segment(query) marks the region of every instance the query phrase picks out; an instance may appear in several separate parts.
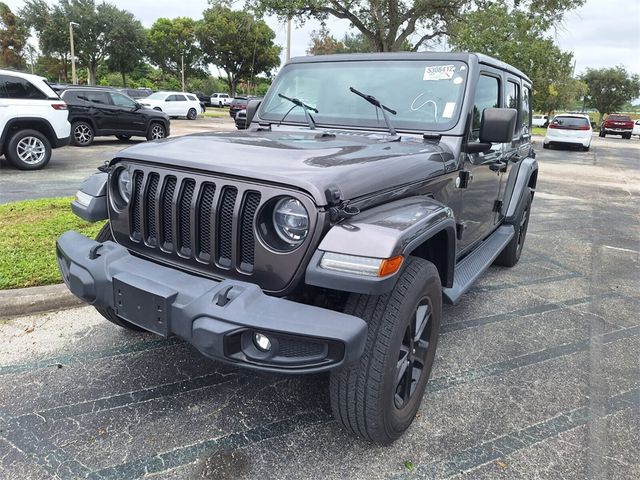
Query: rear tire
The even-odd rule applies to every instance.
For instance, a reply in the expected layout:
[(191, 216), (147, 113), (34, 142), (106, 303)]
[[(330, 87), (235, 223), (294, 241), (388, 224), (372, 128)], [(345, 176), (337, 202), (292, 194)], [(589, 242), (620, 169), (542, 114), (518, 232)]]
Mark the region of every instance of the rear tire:
[(520, 206), (517, 214), (511, 223), (514, 227), (515, 233), (513, 237), (494, 262), (498, 266), (512, 267), (517, 264), (521, 255), (526, 236), (530, 214), (532, 199), (532, 194), (527, 188), (526, 197)]
[(188, 110), (187, 115), (187, 119), (190, 120), (195, 120), (197, 117), (197, 111), (193, 108), (192, 108)]
[(543, 143), (543, 148), (545, 149), (549, 149), (550, 147), (550, 145), (548, 144)]
[(16, 168), (22, 170), (37, 170), (46, 166), (50, 160), (52, 151), (51, 145), (47, 137), (37, 130), (27, 129), (16, 132), (8, 141), (5, 153), (7, 160)]
[(88, 122), (80, 121), (73, 123), (71, 130), (71, 143), (76, 146), (83, 147), (89, 146), (93, 143), (94, 137), (94, 131), (92, 126)]
[(588, 152), (590, 150), (590, 146), (583, 146), (582, 149), (583, 151)]
[[(147, 332), (146, 330), (135, 325), (117, 316), (115, 312), (112, 308), (102, 308), (96, 306), (95, 308), (99, 314), (112, 323), (118, 326), (132, 331), (141, 332)], [(101, 243), (107, 241), (114, 241), (114, 239), (110, 228), (110, 224), (106, 223), (96, 237), (96, 241)]]
[(623, 137), (625, 139), (631, 139), (631, 134), (624, 134)]
[(604, 138), (606, 136), (605, 132), (601, 130), (599, 133), (599, 137)]
[(383, 444), (388, 444), (399, 438), (410, 425), (418, 411), (431, 371), (436, 350), (441, 318), (442, 300), (441, 282), (437, 269), (432, 263), (417, 257), (408, 257), (395, 287), (390, 293), (379, 296), (351, 294), (344, 312), (363, 318), (368, 324), (368, 333), (364, 353), (356, 365), (331, 373), (330, 388), (331, 407), (336, 420), (352, 433), (372, 442)]

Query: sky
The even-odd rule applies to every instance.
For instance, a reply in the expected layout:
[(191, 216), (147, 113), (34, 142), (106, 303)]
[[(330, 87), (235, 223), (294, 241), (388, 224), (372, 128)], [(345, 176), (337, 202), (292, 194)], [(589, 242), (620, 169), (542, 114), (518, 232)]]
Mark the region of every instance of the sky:
[[(579, 75), (589, 67), (596, 68), (622, 65), (632, 72), (640, 75), (640, 0), (588, 0), (583, 6), (566, 14), (562, 24), (552, 33), (561, 49), (573, 52), (576, 65), (575, 73)], [(109, 2), (120, 8), (132, 12), (148, 28), (159, 17), (173, 18), (180, 16), (188, 16), (196, 19), (201, 18), (201, 13), (208, 5), (207, 0), (187, 0), (180, 2), (173, 0), (113, 0)], [(309, 21), (302, 25), (293, 24), (291, 56), (305, 55), (309, 45), (311, 32), (320, 28), (317, 21)], [(286, 26), (275, 18), (266, 18), (267, 22), (276, 33), (276, 42), (283, 47), (282, 60), (285, 58)], [(340, 38), (350, 29), (348, 21), (334, 19), (328, 22), (328, 28), (335, 37)], [(14, 12), (23, 6), (23, 0), (3, 0)], [(239, 9), (244, 4), (244, 0), (235, 1)]]

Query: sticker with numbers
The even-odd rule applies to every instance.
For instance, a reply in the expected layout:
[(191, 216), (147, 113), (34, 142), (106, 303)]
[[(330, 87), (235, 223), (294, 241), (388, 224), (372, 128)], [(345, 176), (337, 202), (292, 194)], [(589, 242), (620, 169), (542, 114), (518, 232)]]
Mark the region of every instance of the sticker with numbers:
[(427, 66), (424, 71), (423, 80), (428, 81), (452, 80), (455, 72), (455, 65), (440, 65), (436, 66)]

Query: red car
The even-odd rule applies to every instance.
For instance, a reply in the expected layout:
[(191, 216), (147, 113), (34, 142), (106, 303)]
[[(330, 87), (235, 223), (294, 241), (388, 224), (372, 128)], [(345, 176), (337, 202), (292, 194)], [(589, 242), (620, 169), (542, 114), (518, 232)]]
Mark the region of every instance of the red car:
[(604, 137), (608, 134), (621, 135), (625, 139), (631, 139), (634, 123), (628, 115), (615, 114), (611, 114), (606, 117), (601, 126), (599, 136)]

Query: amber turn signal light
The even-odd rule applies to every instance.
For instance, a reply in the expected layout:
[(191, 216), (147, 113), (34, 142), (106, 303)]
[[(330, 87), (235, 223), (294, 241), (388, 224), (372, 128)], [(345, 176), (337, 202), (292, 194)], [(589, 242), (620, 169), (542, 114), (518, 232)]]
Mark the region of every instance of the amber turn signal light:
[(400, 268), (403, 262), (403, 256), (400, 255), (398, 256), (386, 259), (383, 259), (379, 267), (378, 276), (381, 277), (387, 276), (396, 273)]

